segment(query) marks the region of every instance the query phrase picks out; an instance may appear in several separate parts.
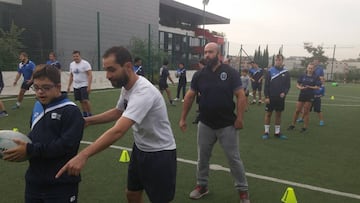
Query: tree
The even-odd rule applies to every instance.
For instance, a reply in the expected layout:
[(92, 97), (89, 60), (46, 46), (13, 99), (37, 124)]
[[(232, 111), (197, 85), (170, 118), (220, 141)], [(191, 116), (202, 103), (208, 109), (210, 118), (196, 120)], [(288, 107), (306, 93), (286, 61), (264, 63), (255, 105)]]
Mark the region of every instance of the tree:
[[(148, 42), (148, 40), (144, 40), (136, 37), (134, 37), (130, 40), (130, 44), (129, 49), (131, 52), (134, 58), (136, 57), (140, 57), (146, 74), (146, 77), (153, 83), (159, 80), (156, 79), (158, 77), (160, 68), (165, 57), (166, 58), (167, 57), (166, 53), (162, 51), (158, 48), (157, 44), (154, 44), (152, 41)], [(155, 74), (155, 79), (154, 77), (154, 72)], [(149, 54), (149, 50), (150, 52), (150, 57)]]
[(308, 64), (312, 62), (314, 58), (320, 59), (319, 60), (320, 62), (324, 64), (324, 68), (326, 69), (327, 61), (328, 61), (328, 57), (324, 56), (325, 51), (324, 51), (322, 46), (320, 45), (319, 45), (316, 47), (314, 47), (312, 43), (304, 43), (304, 49), (313, 56), (309, 57), (307, 57), (302, 61), (302, 65), (306, 67), (307, 67)]
[(258, 64), (260, 68), (266, 68), (268, 67), (269, 55), (268, 50), (268, 46), (265, 47), (267, 48), (263, 50), (265, 51), (261, 51), (261, 47), (259, 46), (257, 50), (255, 50), (254, 57), (254, 62)]
[(13, 23), (15, 22), (12, 22), (11, 26), (9, 31), (4, 30), (3, 28), (0, 28), (0, 65), (2, 70), (14, 70), (17, 68), (18, 58), (19, 52), (25, 47), (21, 41), (21, 35), (25, 30), (24, 28), (20, 28)]

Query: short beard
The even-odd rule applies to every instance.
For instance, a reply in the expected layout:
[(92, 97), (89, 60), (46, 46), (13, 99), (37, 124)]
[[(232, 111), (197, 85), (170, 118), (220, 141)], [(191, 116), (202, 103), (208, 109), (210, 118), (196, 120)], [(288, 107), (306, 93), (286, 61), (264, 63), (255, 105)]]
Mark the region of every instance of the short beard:
[(218, 64), (219, 60), (217, 56), (215, 58), (211, 59), (206, 59), (206, 61), (207, 67), (212, 68), (216, 66)]
[(121, 88), (127, 85), (129, 81), (129, 79), (128, 75), (124, 75), (123, 77), (116, 80), (111, 81), (113, 87), (117, 88)]

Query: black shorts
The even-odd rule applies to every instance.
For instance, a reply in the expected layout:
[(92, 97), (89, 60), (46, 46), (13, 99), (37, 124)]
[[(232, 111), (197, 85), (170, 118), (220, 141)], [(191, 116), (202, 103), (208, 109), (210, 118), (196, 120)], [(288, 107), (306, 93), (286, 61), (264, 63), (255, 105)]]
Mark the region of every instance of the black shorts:
[(77, 203), (78, 199), (78, 183), (68, 184), (57, 185), (53, 185), (49, 186), (50, 185), (40, 186), (36, 185), (26, 182), (25, 193), (25, 203), (40, 203), (38, 202), (47, 203)]
[(89, 99), (89, 95), (87, 91), (87, 87), (82, 87), (80, 88), (74, 88), (74, 97), (76, 101), (90, 100)]
[(300, 94), (298, 98), (298, 101), (301, 102), (313, 102), (314, 100), (314, 95), (309, 94), (311, 95), (305, 94)]
[(176, 171), (177, 165), (176, 154), (176, 150), (167, 150), (155, 152), (144, 152), (138, 149), (134, 143), (133, 148), (130, 160), (128, 171), (128, 180), (127, 187), (129, 191), (139, 191), (144, 190), (148, 196), (151, 202), (157, 202), (161, 203), (170, 202), (174, 199), (176, 183)]
[(310, 111), (313, 111), (319, 113), (321, 112), (321, 97), (315, 97), (313, 103), (312, 101), (312, 105)]
[(159, 84), (159, 89), (161, 90), (165, 90), (169, 87), (168, 86), (167, 82), (164, 82), (160, 81)]
[(32, 86), (33, 82), (29, 83), (29, 84), (25, 81), (24, 81), (21, 86), (21, 89), (28, 90), (30, 90), (28, 89)]
[(252, 82), (251, 84), (252, 86), (252, 90), (254, 91), (258, 90), (256, 91), (262, 91), (262, 82), (260, 83), (256, 82)]
[(270, 98), (270, 103), (265, 105), (265, 111), (269, 112), (273, 112), (275, 110), (277, 112), (282, 112), (284, 110), (285, 106), (285, 96), (284, 98), (276, 97), (270, 97), (269, 100)]

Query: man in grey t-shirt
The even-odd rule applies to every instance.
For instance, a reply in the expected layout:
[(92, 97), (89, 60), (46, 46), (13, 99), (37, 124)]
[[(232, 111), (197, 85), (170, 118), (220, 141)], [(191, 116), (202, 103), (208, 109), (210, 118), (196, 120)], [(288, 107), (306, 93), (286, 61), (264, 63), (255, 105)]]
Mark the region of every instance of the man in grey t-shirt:
[(123, 136), (132, 126), (134, 138), (134, 144), (128, 171), (128, 179), (126, 195), (129, 202), (143, 202), (142, 191), (145, 190), (151, 202), (169, 202), (173, 200), (175, 192), (176, 178), (176, 145), (169, 121), (165, 102), (159, 91), (144, 77), (140, 77), (133, 71), (132, 58), (128, 50), (123, 47), (113, 47), (106, 51), (103, 57), (103, 65), (106, 72), (106, 76), (111, 82), (114, 87), (122, 88), (121, 94), (116, 107), (101, 114), (85, 118), (86, 125), (105, 123), (117, 120), (115, 125), (104, 133), (92, 144), (83, 150), (75, 157), (66, 164), (58, 173), (55, 177), (60, 177), (66, 170), (69, 175), (78, 175), (89, 157), (105, 149)]

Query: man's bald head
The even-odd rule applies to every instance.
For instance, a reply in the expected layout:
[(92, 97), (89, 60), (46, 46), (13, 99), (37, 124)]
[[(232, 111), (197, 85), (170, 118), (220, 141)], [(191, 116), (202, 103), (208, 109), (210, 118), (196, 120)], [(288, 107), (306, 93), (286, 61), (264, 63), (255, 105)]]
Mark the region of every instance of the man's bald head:
[(209, 42), (211, 43), (206, 44), (204, 50), (208, 50), (206, 49), (211, 50), (215, 50), (217, 53), (218, 55), (220, 52), (220, 47), (218, 46), (219, 45), (213, 42)]
[(204, 50), (204, 57), (206, 61), (206, 62), (210, 67), (214, 67), (218, 65), (219, 59), (220, 50), (218, 45), (215, 43), (211, 42), (207, 44), (206, 43)]

